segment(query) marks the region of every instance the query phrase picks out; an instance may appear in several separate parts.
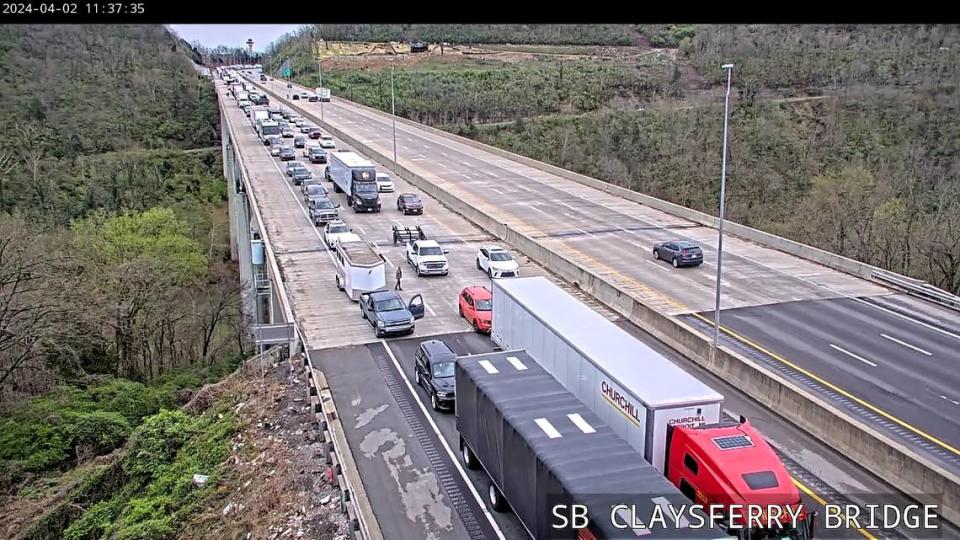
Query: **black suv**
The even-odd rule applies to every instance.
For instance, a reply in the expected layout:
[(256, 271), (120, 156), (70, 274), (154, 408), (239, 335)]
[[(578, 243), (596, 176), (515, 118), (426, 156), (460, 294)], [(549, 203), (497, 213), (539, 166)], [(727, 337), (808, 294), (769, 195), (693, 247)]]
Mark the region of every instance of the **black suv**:
[(454, 379), (456, 355), (443, 340), (429, 340), (421, 343), (415, 356), (415, 376), (417, 383), (425, 388), (431, 399), (431, 405), (434, 410), (453, 409), (455, 401), (455, 377)]

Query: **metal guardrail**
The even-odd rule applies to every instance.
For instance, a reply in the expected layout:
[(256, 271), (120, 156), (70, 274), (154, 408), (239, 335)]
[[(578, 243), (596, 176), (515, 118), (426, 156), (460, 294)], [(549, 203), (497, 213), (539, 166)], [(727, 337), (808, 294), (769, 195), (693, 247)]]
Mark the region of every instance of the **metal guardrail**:
[(949, 293), (920, 280), (906, 277), (886, 272), (875, 271), (871, 274), (874, 279), (896, 287), (911, 295), (917, 296), (955, 310), (960, 311), (960, 297)]
[[(382, 532), (369, 504), (357, 504), (357, 498), (366, 502), (366, 495), (352, 456), (341, 429), (331, 428), (340, 425), (337, 413), (322, 373), (313, 366), (302, 331), (297, 324), (293, 309), (277, 261), (267, 234), (266, 228), (250, 182), (250, 174), (243, 160), (238, 158), (239, 173), (245, 193), (252, 203), (253, 213), (264, 240), (266, 270), (279, 291), (277, 296), (286, 320), (293, 323), (296, 341), (301, 347), (309, 383), (308, 390), (315, 417), (315, 428), (323, 432), (324, 448), (322, 455), (330, 467), (327, 472), (331, 481), (335, 480), (341, 491), (341, 511), (349, 516), (348, 539), (383, 540)], [(224, 109), (223, 95), (218, 91), (222, 119), (226, 124), (231, 137), (235, 139), (234, 127)], [(239, 151), (234, 144), (234, 152)]]

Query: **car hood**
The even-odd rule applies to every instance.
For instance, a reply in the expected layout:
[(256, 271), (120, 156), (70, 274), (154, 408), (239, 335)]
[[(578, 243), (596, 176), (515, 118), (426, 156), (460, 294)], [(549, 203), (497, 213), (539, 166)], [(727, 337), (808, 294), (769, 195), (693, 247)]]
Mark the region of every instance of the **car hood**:
[(514, 270), (518, 269), (518, 263), (514, 260), (509, 261), (490, 261), (490, 265), (493, 269), (500, 270)]
[(486, 322), (490, 322), (492, 319), (492, 311), (475, 311), (475, 316), (478, 320)]
[(411, 208), (418, 208), (422, 207), (422, 202), (420, 201), (416, 201), (410, 202), (412, 201), (408, 201), (404, 203), (403, 203), (406, 207)]
[(409, 321), (412, 316), (408, 309), (401, 310), (395, 310), (379, 312), (376, 312), (376, 318), (386, 323), (403, 322)]
[(442, 378), (434, 378), (432, 381), (435, 388), (438, 392), (455, 392), (455, 377), (444, 377)]
[(419, 261), (424, 263), (429, 262), (447, 262), (445, 255), (427, 255), (419, 257)]

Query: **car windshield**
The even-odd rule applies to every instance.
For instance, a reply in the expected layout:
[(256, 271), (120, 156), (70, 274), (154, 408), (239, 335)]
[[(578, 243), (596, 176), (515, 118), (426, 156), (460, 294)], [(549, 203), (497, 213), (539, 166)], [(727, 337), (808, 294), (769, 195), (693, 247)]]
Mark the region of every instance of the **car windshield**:
[(418, 198), (414, 196), (404, 196), (402, 200), (406, 203), (415, 203), (419, 202)]
[(318, 208), (323, 209), (330, 209), (334, 208), (334, 206), (332, 202), (328, 200), (322, 200), (324, 201), (319, 201), (316, 205)]
[(307, 190), (308, 194), (312, 194), (323, 193), (323, 187), (319, 185), (308, 185)]
[(512, 256), (508, 252), (502, 251), (491, 251), (490, 254), (490, 260), (495, 261), (508, 261), (512, 260)]
[(344, 233), (349, 232), (349, 228), (345, 225), (329, 225), (328, 228), (328, 232), (332, 234), (335, 233)]
[(391, 298), (391, 299), (380, 301), (374, 303), (374, 309), (379, 312), (401, 310), (405, 309), (405, 306), (401, 300), (396, 298)]
[(476, 300), (476, 311), (492, 311), (492, 304), (491, 300)]
[(454, 369), (455, 363), (451, 361), (445, 362), (440, 362), (433, 365), (433, 378), (448, 378), (454, 376)]
[(363, 183), (358, 182), (354, 185), (356, 185), (356, 190), (358, 193), (375, 192), (378, 190), (375, 184)]
[(422, 256), (437, 256), (443, 254), (441, 247), (427, 246), (429, 247), (421, 247), (418, 253)]

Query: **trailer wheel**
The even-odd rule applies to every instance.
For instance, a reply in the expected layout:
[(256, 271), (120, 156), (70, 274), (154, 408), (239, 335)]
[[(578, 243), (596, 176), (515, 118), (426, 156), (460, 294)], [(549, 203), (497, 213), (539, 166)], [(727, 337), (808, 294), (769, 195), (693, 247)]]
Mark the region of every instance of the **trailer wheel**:
[(507, 504), (500, 491), (491, 480), (488, 487), (488, 499), (492, 507), (495, 511), (502, 512), (507, 510)]
[(476, 461), (468, 445), (464, 441), (461, 445), (461, 450), (462, 460), (465, 466), (469, 469), (476, 469), (477, 465)]

